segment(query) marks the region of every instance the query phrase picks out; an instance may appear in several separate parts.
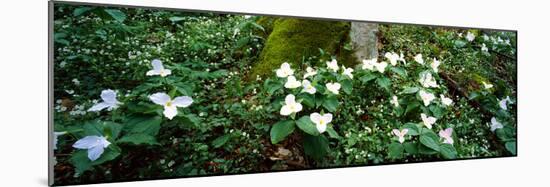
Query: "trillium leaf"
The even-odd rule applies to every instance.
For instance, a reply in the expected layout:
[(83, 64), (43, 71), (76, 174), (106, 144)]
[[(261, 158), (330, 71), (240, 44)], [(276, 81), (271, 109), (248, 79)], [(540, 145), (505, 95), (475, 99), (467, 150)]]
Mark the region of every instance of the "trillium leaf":
[(306, 93), (302, 93), (300, 96), (301, 100), (302, 98), (302, 103), (308, 106), (309, 107), (315, 107), (315, 96), (311, 94)]
[(409, 103), (406, 108), (405, 110), (405, 114), (406, 114), (418, 108), (421, 104), (419, 103), (420, 102), (414, 101), (410, 103)]
[(505, 147), (511, 154), (516, 155), (516, 142), (514, 141), (510, 141), (505, 143)]
[(420, 143), (417, 148), (418, 148), (418, 153), (426, 155), (433, 155), (438, 153), (438, 151), (436, 151), (428, 147), (421, 143)]
[(443, 157), (447, 159), (455, 159), (457, 155), (457, 152), (453, 146), (449, 144), (441, 144), (440, 147), (440, 152)]
[(126, 17), (125, 13), (117, 9), (104, 9), (105, 12), (111, 16), (111, 17), (119, 22), (123, 22), (126, 18)]
[(156, 136), (158, 133), (162, 119), (160, 116), (142, 116), (138, 117), (134, 116), (136, 117), (132, 117), (125, 123), (123, 131), (133, 134), (141, 134), (139, 133), (147, 134), (152, 136)]
[(87, 12), (93, 9), (94, 8), (88, 7), (81, 7), (74, 9), (73, 14), (74, 18), (75, 17), (82, 15)]
[(173, 22), (177, 22), (185, 20), (185, 17), (184, 17), (172, 16), (174, 17), (170, 17), (169, 20)]
[(317, 136), (320, 134), (315, 125), (311, 120), (309, 116), (304, 116), (302, 117), (296, 121), (296, 125), (303, 131), (308, 134), (315, 136)]
[(439, 143), (439, 139), (437, 135), (431, 131), (428, 131), (428, 132), (421, 135), (420, 134), (420, 139), (419, 139), (421, 143), (427, 147), (432, 149), (436, 151), (439, 151), (440, 149)]
[(387, 89), (385, 90), (389, 90), (391, 84), (391, 80), (389, 78), (385, 77), (380, 77), (376, 79), (376, 83), (382, 88)]
[(398, 159), (403, 157), (403, 154), (404, 148), (402, 144), (395, 142), (391, 144), (390, 144), (388, 148), (388, 156), (393, 159)]
[(416, 143), (409, 142), (405, 142), (403, 145), (404, 148), (407, 153), (414, 155), (414, 154), (418, 154), (418, 150), (417, 145)]
[(416, 123), (406, 123), (403, 127), (407, 129), (408, 129), (407, 135), (409, 135), (414, 136), (419, 135), (419, 129)]
[(295, 130), (295, 126), (294, 121), (290, 120), (285, 120), (287, 121), (281, 121), (273, 125), (273, 126), (270, 133), (271, 139), (272, 144), (276, 144), (283, 140)]
[(93, 166), (102, 164), (106, 162), (110, 161), (116, 158), (120, 155), (121, 151), (121, 149), (112, 143), (111, 145), (109, 145), (97, 160), (93, 161), (91, 161), (88, 157), (88, 155), (87, 150), (79, 150), (75, 152), (71, 155), (70, 162), (75, 168), (77, 173), (81, 175), (86, 171), (90, 170)]
[(224, 144), (230, 140), (231, 136), (231, 134), (226, 134), (224, 135), (219, 137), (212, 141), (212, 145), (214, 148), (218, 148), (224, 145)]
[(376, 79), (377, 76), (376, 75), (371, 73), (368, 73), (366, 74), (359, 79), (364, 83), (366, 83), (372, 80)]
[(353, 86), (351, 80), (347, 79), (344, 80), (340, 82), (342, 82), (342, 87), (343, 91), (347, 94), (351, 94), (352, 92)]
[(332, 125), (331, 125), (327, 127), (327, 130), (326, 130), (330, 137), (335, 139), (339, 139), (340, 137), (336, 131), (334, 129)]
[(305, 135), (303, 139), (303, 141), (304, 153), (309, 156), (316, 160), (321, 160), (330, 150), (329, 143), (328, 139), (324, 136), (323, 135), (317, 136)]
[(405, 94), (413, 94), (419, 91), (419, 88), (417, 87), (408, 87), (406, 88), (400, 93)]
[(327, 97), (324, 101), (322, 105), (323, 105), (324, 108), (331, 112), (335, 112), (336, 111), (339, 104), (339, 103), (336, 97)]
[(407, 73), (405, 69), (400, 67), (391, 67), (390, 70), (396, 73), (402, 77), (407, 77)]
[(146, 134), (129, 134), (120, 138), (117, 142), (122, 143), (130, 143), (135, 145), (146, 144), (150, 145), (154, 145), (158, 144), (158, 143), (155, 138), (156, 137)]
[(443, 115), (443, 109), (440, 107), (435, 105), (431, 105), (429, 108), (435, 118), (441, 118)]

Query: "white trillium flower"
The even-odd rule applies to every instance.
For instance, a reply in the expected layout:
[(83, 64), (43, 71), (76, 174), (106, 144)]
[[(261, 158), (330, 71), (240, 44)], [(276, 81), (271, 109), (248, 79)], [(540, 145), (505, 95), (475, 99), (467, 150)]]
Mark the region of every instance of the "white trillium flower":
[(280, 68), (276, 70), (276, 74), (277, 76), (282, 78), (287, 77), (294, 74), (294, 69), (293, 71), (290, 67), (290, 64), (286, 62), (282, 63), (284, 64), (281, 64)]
[(320, 134), (326, 131), (327, 125), (329, 123), (332, 121), (332, 117), (333, 117), (331, 113), (327, 113), (323, 115), (322, 115), (318, 113), (314, 113), (310, 114), (310, 120), (317, 125), (316, 126), (316, 127)]
[(398, 129), (394, 129), (393, 128), (392, 133), (398, 137), (398, 141), (401, 143), (403, 143), (405, 140), (404, 136), (408, 133), (408, 129), (404, 129), (400, 131)]
[(341, 88), (341, 84), (339, 83), (327, 83), (326, 86), (329, 91), (337, 95), (339, 94), (339, 89)]
[(367, 60), (368, 59), (362, 60), (362, 69), (364, 70), (368, 69), (369, 70), (374, 70), (374, 64), (378, 63), (377, 62), (377, 58), (374, 58)]
[(414, 58), (414, 60), (420, 64), (424, 64), (424, 60), (423, 59), (422, 54), (417, 54)]
[(296, 102), (295, 100), (295, 96), (292, 94), (290, 94), (285, 97), (285, 105), (283, 105), (280, 111), (280, 114), (284, 116), (287, 116), (293, 113), (296, 113), (302, 110), (302, 108), (303, 108), (301, 104)]
[(434, 117), (430, 117), (423, 113), (421, 113), (421, 118), (423, 122), (424, 125), (429, 129), (431, 129), (433, 124), (435, 124), (435, 123), (437, 119)]
[(304, 79), (302, 82), (303, 90), (301, 91), (306, 92), (310, 94), (315, 94), (316, 92), (316, 88), (312, 85), (310, 81)]
[(441, 101), (445, 106), (449, 106), (452, 105), (453, 102), (452, 99), (448, 98), (441, 94), (440, 95)]
[(438, 88), (439, 86), (438, 87), (437, 83), (431, 73), (427, 72), (421, 74), (419, 82), (420, 82), (423, 87), (428, 88), (432, 87), (434, 88)]
[(53, 141), (54, 139), (53, 148), (55, 151), (57, 148), (58, 136), (60, 136), (65, 134), (68, 132), (54, 132), (54, 136)]
[(310, 67), (307, 67), (306, 69), (306, 73), (304, 75), (304, 79), (310, 76), (313, 76), (317, 74), (317, 71), (314, 69)]
[(500, 108), (504, 109), (502, 110), (507, 110), (507, 104), (512, 102), (509, 96), (506, 97), (506, 98), (499, 101), (499, 104)]
[(488, 52), (488, 49), (485, 43), (483, 43), (481, 49), (483, 52)]
[(297, 88), (301, 86), (301, 83), (298, 81), (297, 81), (295, 77), (291, 75), (292, 76), (288, 76), (287, 81), (284, 86), (286, 88), (292, 89)]
[(435, 98), (434, 94), (427, 92), (423, 90), (421, 90), (420, 89), (419, 94), (425, 106), (428, 106)]
[(406, 59), (405, 61), (404, 56), (402, 52), (401, 52), (399, 56), (399, 57), (398, 61), (402, 61), (405, 65), (406, 63)]
[(493, 133), (496, 129), (500, 129), (503, 128), (503, 124), (498, 121), (497, 120), (494, 116), (493, 118), (492, 116), (490, 129)]
[(401, 59), (399, 55), (396, 53), (393, 52), (389, 53), (391, 52), (386, 52), (384, 56), (388, 59), (391, 65), (393, 66), (397, 65), (398, 60), (400, 60)]
[(393, 99), (389, 102), (392, 104), (396, 107), (400, 106), (399, 105), (398, 97), (394, 95), (392, 98)]
[(346, 75), (347, 76), (351, 79), (353, 79), (353, 76), (352, 72), (355, 71), (351, 68), (347, 68), (343, 65), (342, 64), (342, 68), (343, 70), (342, 75)]
[(384, 73), (385, 70), (388, 65), (388, 63), (386, 62), (381, 62), (379, 63), (375, 63), (374, 66), (378, 72), (379, 71), (380, 73)]
[(106, 148), (111, 144), (105, 137), (101, 136), (86, 136), (73, 144), (73, 147), (79, 149), (87, 149), (88, 154), (88, 158), (92, 161), (94, 161), (98, 159), (103, 153), (105, 148)]
[(482, 82), (482, 83), (485, 89), (489, 89), (493, 88), (493, 84), (487, 83), (483, 81)]
[(333, 71), (333, 72), (337, 72), (339, 69), (339, 65), (338, 67), (337, 61), (338, 60), (334, 59), (328, 62), (326, 62), (327, 68)]
[(440, 130), (439, 132), (439, 136), (444, 139), (443, 143), (450, 144), (452, 145), (454, 142), (452, 136), (453, 129), (452, 128), (448, 128), (444, 130)]
[(171, 120), (172, 119), (177, 115), (178, 111), (177, 112), (177, 107), (186, 107), (190, 106), (193, 102), (193, 100), (191, 97), (185, 96), (176, 97), (176, 98), (172, 100), (168, 94), (161, 92), (160, 92), (149, 96), (149, 98), (153, 103), (164, 106), (164, 113), (163, 111), (164, 116)]
[(153, 69), (147, 72), (146, 75), (148, 76), (159, 75), (162, 77), (164, 77), (171, 74), (171, 70), (167, 69), (165, 69), (161, 61), (157, 59), (153, 59), (151, 63), (153, 67)]
[(433, 71), (437, 73), (438, 72), (438, 68), (441, 63), (440, 61), (439, 61), (435, 58), (433, 58), (433, 61), (430, 65), (433, 70)]
[(473, 33), (469, 32), (468, 32), (466, 36), (466, 39), (470, 42), (471, 42), (475, 39), (475, 35)]
[(116, 99), (117, 95), (117, 94), (115, 91), (108, 89), (107, 90), (103, 90), (100, 95), (101, 99), (102, 97), (103, 102), (98, 103), (91, 107), (88, 111), (94, 111), (92, 112), (100, 111), (106, 108), (107, 108), (108, 111), (118, 108), (118, 105), (123, 104)]

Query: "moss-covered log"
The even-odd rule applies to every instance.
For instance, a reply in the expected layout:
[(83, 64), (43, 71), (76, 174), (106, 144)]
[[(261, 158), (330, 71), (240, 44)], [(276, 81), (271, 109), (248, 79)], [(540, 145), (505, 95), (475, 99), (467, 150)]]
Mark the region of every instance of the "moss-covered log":
[(352, 56), (353, 51), (345, 50), (344, 47), (349, 41), (349, 37), (350, 23), (338, 21), (327, 21), (287, 18), (277, 18), (273, 20), (261, 20), (261, 24), (266, 24), (271, 32), (267, 38), (265, 45), (260, 55), (259, 60), (253, 68), (251, 77), (255, 77), (259, 75), (263, 77), (272, 74), (274, 70), (284, 62), (292, 63), (294, 67), (298, 67), (304, 57), (319, 56), (319, 48), (330, 54), (336, 56), (340, 63), (348, 65), (352, 65), (357, 62)]

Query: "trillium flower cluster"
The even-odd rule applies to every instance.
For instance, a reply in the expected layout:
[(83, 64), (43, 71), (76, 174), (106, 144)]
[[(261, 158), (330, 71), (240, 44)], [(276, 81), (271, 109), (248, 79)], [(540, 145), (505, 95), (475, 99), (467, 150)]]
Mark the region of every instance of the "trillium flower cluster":
[(403, 143), (405, 141), (405, 137), (404, 136), (408, 133), (408, 129), (402, 129), (401, 131), (397, 129), (393, 129), (392, 132), (394, 135), (398, 137), (398, 141), (401, 143)]
[(388, 63), (386, 62), (377, 62), (377, 58), (373, 58), (368, 60), (363, 60), (362, 69), (365, 70), (369, 70), (373, 71), (375, 70), (381, 73), (384, 73), (385, 70), (388, 65)]
[(318, 113), (315, 112), (315, 113), (310, 114), (310, 120), (316, 125), (316, 129), (321, 133), (325, 132), (327, 128), (327, 124), (329, 124), (332, 120), (333, 117), (331, 113), (327, 113), (322, 115)]

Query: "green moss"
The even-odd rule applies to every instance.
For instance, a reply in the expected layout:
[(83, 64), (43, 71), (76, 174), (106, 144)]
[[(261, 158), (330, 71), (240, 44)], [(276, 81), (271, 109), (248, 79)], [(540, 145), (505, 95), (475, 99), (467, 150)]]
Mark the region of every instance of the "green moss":
[(258, 33), (257, 34), (265, 38), (266, 38), (270, 35), (273, 30), (274, 24), (277, 19), (278, 18), (266, 16), (262, 16), (255, 22), (260, 25), (264, 28), (264, 32)]
[(277, 18), (273, 24), (273, 29), (266, 42), (259, 59), (255, 66), (253, 67), (251, 77), (271, 75), (276, 68), (284, 62), (291, 63), (294, 68), (299, 67), (303, 57), (319, 56), (319, 48), (332, 55), (336, 55), (341, 63), (351, 66), (356, 63), (351, 56), (352, 52), (343, 49), (344, 44), (349, 41), (349, 33), (350, 23), (346, 22), (311, 20), (288, 18)]

